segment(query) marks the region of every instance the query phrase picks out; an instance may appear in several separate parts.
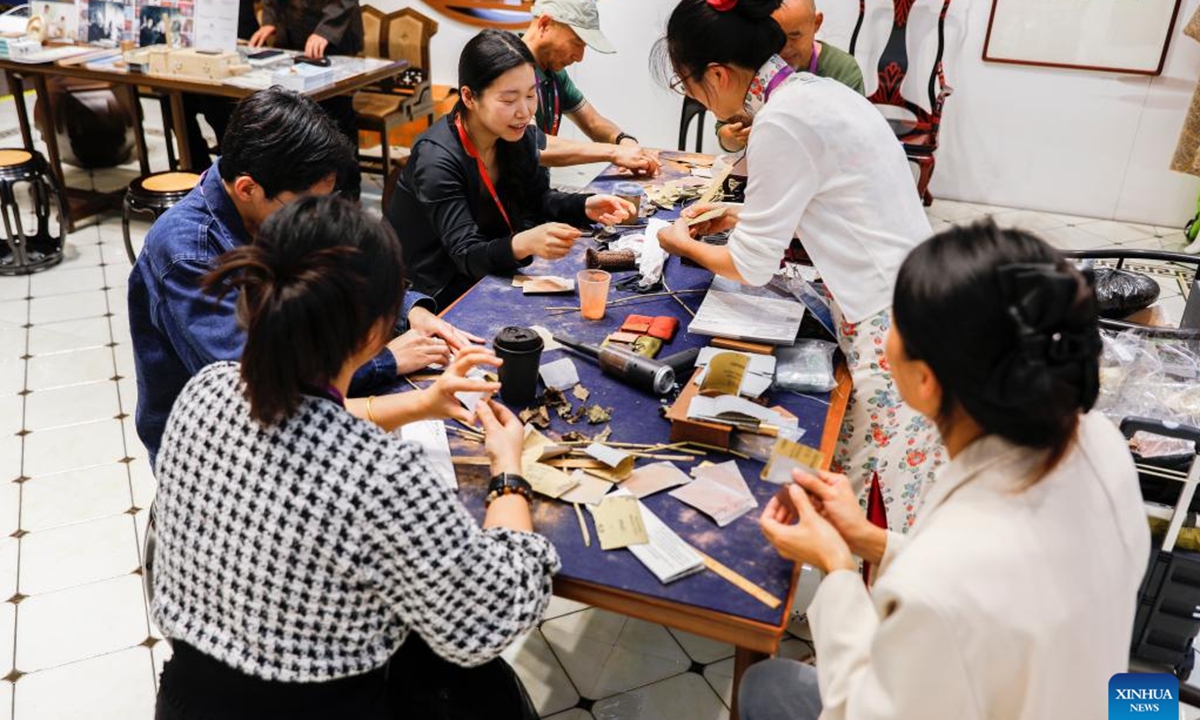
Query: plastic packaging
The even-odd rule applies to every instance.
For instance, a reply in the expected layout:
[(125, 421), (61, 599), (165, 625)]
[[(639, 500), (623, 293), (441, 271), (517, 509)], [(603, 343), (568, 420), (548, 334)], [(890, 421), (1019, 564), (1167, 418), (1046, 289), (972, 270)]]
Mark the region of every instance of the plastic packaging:
[[(1147, 337), (1134, 330), (1118, 334), (1103, 333), (1104, 349), (1101, 357), (1100, 394), (1095, 407), (1118, 423), (1126, 417), (1139, 416), (1200, 426), (1200, 341)], [(1178, 444), (1148, 443), (1142, 456), (1158, 456), (1183, 450)]]
[(837, 348), (837, 344), (824, 340), (805, 339), (797, 341), (793, 346), (779, 348), (776, 353), (777, 358), (775, 384), (777, 388), (799, 392), (828, 392), (834, 389), (837, 384), (834, 372), (833, 355)]

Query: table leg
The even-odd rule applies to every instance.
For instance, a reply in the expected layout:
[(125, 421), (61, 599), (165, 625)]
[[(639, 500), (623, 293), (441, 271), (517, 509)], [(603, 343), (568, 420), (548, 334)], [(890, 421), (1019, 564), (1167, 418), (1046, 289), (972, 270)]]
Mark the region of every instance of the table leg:
[(44, 121), (47, 131), (43, 138), (47, 146), (50, 166), (60, 187), (66, 188), (59, 149), (56, 129), (57, 127), (48, 88), (47, 75), (37, 72), (34, 76), (35, 87), (37, 94), (37, 101), (42, 107)]
[(185, 112), (184, 108), (183, 95), (181, 91), (170, 91), (169, 95), (174, 133), (176, 138), (179, 160), (179, 169), (185, 171), (191, 171), (194, 167), (188, 140)]
[(24, 98), (24, 79), (9, 70), (5, 72), (8, 86), (13, 96), (23, 142), (25, 149), (32, 152), (34, 150), (33, 137)]
[(741, 679), (746, 670), (755, 663), (768, 658), (770, 655), (738, 646), (735, 649), (735, 660), (731, 702), (731, 720), (738, 720), (738, 695)]
[(146, 176), (151, 173), (149, 162), (144, 127), (144, 118), (140, 101), (140, 96), (136, 85), (130, 84), (124, 86), (130, 98), (134, 114), (134, 128), (136, 145), (141, 173)]

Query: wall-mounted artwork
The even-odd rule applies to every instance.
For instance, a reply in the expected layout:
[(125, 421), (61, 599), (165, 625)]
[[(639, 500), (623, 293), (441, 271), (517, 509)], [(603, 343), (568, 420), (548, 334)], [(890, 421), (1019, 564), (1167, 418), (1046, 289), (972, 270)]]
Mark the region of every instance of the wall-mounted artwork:
[(1152, 75), (1161, 74), (1181, 0), (993, 0), (982, 58), (986, 61)]
[(425, 0), (426, 4), (448, 18), (476, 26), (515, 30), (527, 27), (533, 18), (529, 11), (533, 4), (532, 0)]

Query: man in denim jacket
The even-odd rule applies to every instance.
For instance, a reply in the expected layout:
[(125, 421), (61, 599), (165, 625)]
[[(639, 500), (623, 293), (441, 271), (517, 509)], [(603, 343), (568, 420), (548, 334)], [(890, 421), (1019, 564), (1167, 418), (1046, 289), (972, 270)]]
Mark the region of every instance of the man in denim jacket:
[[(273, 87), (250, 96), (237, 106), (222, 144), (223, 156), (205, 173), (195, 190), (153, 224), (129, 279), (128, 299), (138, 387), (137, 430), (153, 464), (173, 402), (189, 379), (211, 362), (240, 359), (245, 336), (238, 324), (235, 292), (219, 300), (201, 290), (199, 279), (214, 267), (219, 255), (251, 242), (261, 224), (275, 211), (301, 194), (327, 194), (333, 191), (338, 171), (354, 162), (353, 150), (331, 121), (311, 99)], [(433, 300), (414, 291), (405, 292), (403, 313), (409, 328), (355, 375), (350, 394), (358, 395), (391, 383), (400, 375), (437, 363), (448, 363), (451, 353), (473, 340), (433, 314)], [(405, 402), (399, 395), (393, 403)]]

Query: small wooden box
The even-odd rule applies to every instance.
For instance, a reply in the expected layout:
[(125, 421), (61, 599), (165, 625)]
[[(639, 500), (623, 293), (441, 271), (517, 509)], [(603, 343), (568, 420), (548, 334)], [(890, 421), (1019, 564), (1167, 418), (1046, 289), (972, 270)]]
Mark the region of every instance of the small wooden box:
[(685, 384), (679, 396), (668, 410), (666, 416), (671, 424), (670, 441), (674, 443), (681, 442), (696, 442), (725, 449), (729, 449), (732, 439), (733, 426), (725, 424), (689, 419), (687, 415), (691, 400), (699, 394), (699, 385), (695, 382), (697, 375), (704, 370), (698, 367)]

